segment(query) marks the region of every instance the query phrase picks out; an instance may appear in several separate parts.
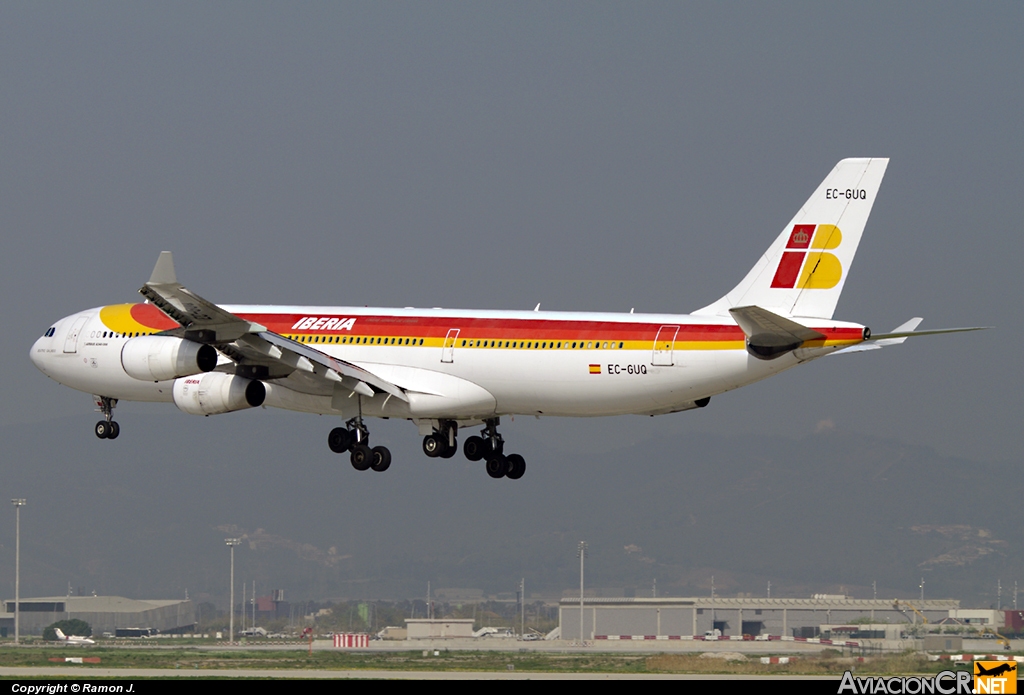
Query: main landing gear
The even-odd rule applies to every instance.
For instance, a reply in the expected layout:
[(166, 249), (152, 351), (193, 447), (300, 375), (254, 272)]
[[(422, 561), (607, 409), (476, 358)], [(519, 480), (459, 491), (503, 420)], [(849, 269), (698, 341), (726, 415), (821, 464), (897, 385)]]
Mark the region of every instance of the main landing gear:
[(493, 418), (485, 421), (486, 427), (481, 431), (482, 436), (472, 436), (467, 438), (463, 446), (463, 451), (467, 459), (471, 461), (485, 460), (487, 474), (494, 479), (505, 477), (518, 481), (524, 474), (526, 467), (525, 459), (521, 455), (515, 454), (503, 455), (504, 441), (497, 428), (500, 423), (500, 418)]
[(355, 470), (364, 471), (370, 469), (378, 472), (382, 472), (388, 469), (391, 463), (391, 452), (387, 447), (379, 446), (371, 448), (369, 444), (369, 433), (361, 417), (355, 417), (346, 422), (346, 426), (332, 429), (328, 438), (328, 444), (331, 451), (338, 454), (350, 452), (350, 461)]
[(423, 451), (429, 458), (443, 458), (447, 459), (453, 457), (458, 450), (457, 439), (457, 423), (451, 420), (441, 420), (439, 429), (423, 438)]
[(97, 422), (94, 430), (97, 437), (101, 439), (117, 439), (120, 430), (118, 422), (112, 420), (112, 411), (118, 400), (102, 396), (97, 400), (97, 404), (105, 419)]

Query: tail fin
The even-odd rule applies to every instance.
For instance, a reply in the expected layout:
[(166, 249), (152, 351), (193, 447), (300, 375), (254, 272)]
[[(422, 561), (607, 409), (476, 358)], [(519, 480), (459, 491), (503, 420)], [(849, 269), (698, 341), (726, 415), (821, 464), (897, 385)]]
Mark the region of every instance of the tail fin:
[(66, 640), (67, 638), (60, 628), (55, 628), (55, 632), (56, 636), (59, 640)]
[(840, 161), (743, 280), (730, 293), (694, 314), (729, 316), (729, 309), (744, 306), (757, 306), (783, 316), (825, 318), (832, 317), (889, 160), (885, 158), (859, 158)]

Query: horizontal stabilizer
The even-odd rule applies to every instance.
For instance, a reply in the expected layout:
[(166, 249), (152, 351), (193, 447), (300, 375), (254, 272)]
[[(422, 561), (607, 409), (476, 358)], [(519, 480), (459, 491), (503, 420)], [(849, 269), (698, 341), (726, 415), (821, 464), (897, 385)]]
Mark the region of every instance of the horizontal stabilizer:
[(843, 354), (881, 349), (883, 347), (901, 344), (909, 337), (987, 330), (992, 327), (965, 327), (919, 331), (913, 330), (924, 320), (919, 317), (915, 317), (894, 329), (888, 333), (875, 335), (860, 344), (838, 350), (832, 354)]
[(733, 307), (729, 311), (747, 337), (746, 343), (748, 351), (755, 357), (765, 360), (775, 359), (785, 353), (801, 347), (805, 341), (822, 340), (827, 337), (819, 332), (757, 306)]

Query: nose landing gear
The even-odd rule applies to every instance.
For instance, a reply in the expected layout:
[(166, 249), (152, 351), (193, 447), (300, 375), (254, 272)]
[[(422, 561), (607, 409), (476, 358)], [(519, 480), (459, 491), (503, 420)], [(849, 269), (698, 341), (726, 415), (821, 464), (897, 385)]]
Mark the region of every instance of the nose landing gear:
[(112, 411), (118, 400), (107, 397), (101, 396), (97, 398), (98, 408), (103, 415), (105, 419), (97, 422), (94, 430), (97, 437), (101, 439), (117, 439), (120, 430), (118, 422), (112, 420)]

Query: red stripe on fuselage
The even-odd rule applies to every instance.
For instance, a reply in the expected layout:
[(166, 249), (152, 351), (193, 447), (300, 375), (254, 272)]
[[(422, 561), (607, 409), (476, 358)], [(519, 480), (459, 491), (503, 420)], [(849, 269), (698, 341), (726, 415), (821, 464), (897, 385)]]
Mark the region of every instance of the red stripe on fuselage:
[[(316, 315), (320, 318), (356, 319), (350, 330), (294, 329), (295, 324), (311, 314), (277, 314), (256, 313), (240, 315), (245, 319), (265, 326), (271, 331), (282, 334), (297, 333), (306, 334), (444, 338), (452, 328), (460, 329), (459, 339), (474, 337), (507, 340), (613, 340), (620, 341), (653, 340), (664, 323), (630, 323), (598, 321), (440, 317), (395, 317), (383, 315), (358, 316), (339, 314)], [(711, 342), (744, 340), (744, 334), (737, 325), (680, 325), (675, 342)], [(859, 340), (862, 334), (860, 328), (814, 328), (827, 336), (826, 340)]]

